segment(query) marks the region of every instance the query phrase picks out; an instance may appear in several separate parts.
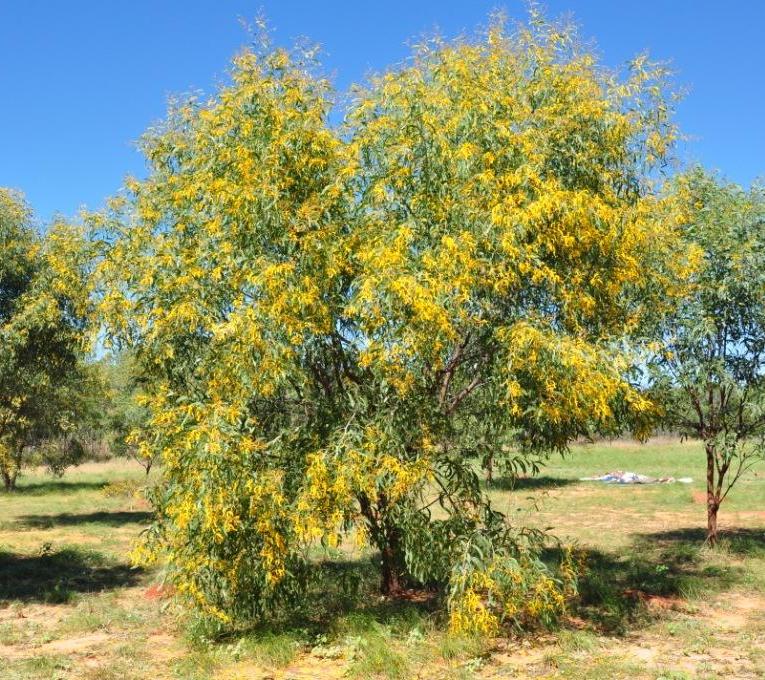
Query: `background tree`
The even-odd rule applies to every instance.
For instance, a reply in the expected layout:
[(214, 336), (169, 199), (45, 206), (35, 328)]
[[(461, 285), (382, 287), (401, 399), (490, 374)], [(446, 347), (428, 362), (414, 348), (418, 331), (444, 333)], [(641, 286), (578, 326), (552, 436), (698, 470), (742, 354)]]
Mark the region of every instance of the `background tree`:
[(156, 458), (156, 452), (149, 447), (141, 445), (142, 438), (146, 436), (149, 430), (147, 423), (149, 415), (147, 408), (139, 403), (141, 391), (139, 382), (140, 377), (133, 358), (129, 352), (122, 352), (103, 360), (100, 365), (105, 380), (106, 388), (104, 396), (102, 415), (99, 422), (99, 430), (110, 453), (117, 456), (132, 458), (143, 467), (148, 476)]
[(659, 327), (660, 348), (651, 363), (653, 386), (658, 400), (664, 404), (666, 421), (669, 428), (704, 442), (706, 458), (707, 512), (707, 541), (713, 545), (718, 540), (718, 509), (739, 478), (765, 452), (765, 259), (765, 189), (755, 185), (749, 192), (696, 169), (677, 180), (674, 189), (685, 214), (687, 246), (699, 261), (673, 311)]
[[(6, 491), (14, 488), (17, 476), (28, 452), (58, 471), (66, 460), (76, 460), (78, 450), (73, 441), (65, 436), (75, 430), (84, 408), (83, 395), (92, 376), (82, 365), (88, 296), (85, 274), (88, 259), (82, 234), (64, 224), (54, 224), (46, 236), (39, 236), (31, 221), (31, 214), (20, 195), (0, 188), (0, 470)], [(56, 445), (53, 441), (64, 436)]]
[(335, 543), (348, 534), (379, 549), (383, 593), (424, 582), (447, 586), (454, 627), (491, 632), (504, 620), (529, 623), (561, 612), (567, 590), (539, 560), (531, 533), (511, 526), (482, 491), (474, 460), (490, 452), (511, 471), (531, 464), (578, 436), (612, 429), (626, 412), (639, 420), (651, 406), (629, 383), (621, 341), (662, 298), (676, 241), (672, 226), (654, 219), (659, 203), (646, 173), (664, 157), (675, 136), (661, 70), (639, 59), (621, 81), (577, 47), (574, 33), (538, 19), (510, 34), (499, 25), (479, 40), (428, 44), (405, 66), (358, 90), (341, 131), (328, 125), (332, 94), (308, 55), (246, 52), (235, 60), (233, 83), (208, 102), (185, 101), (144, 141), (152, 172), (146, 181), (132, 181), (111, 213), (92, 217), (104, 251), (99, 270), (103, 313), (114, 341), (132, 346), (144, 380), (149, 417), (145, 444), (162, 455), (164, 479), (152, 497), (159, 513), (144, 558), (168, 557), (169, 578), (204, 611), (225, 621), (260, 613), (295, 593), (313, 542)]

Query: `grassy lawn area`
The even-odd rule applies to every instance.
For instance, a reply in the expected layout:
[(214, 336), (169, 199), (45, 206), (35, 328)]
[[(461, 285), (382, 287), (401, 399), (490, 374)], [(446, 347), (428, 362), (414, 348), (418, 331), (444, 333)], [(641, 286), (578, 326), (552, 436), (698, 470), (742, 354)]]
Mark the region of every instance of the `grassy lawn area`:
[[(702, 450), (697, 444), (657, 440), (644, 446), (624, 443), (578, 446), (564, 459), (552, 458), (539, 478), (520, 480), (513, 488), (499, 477), (491, 487), (496, 503), (518, 522), (548, 528), (563, 540), (576, 542), (587, 556), (587, 572), (581, 585), (581, 601), (561, 630), (486, 642), (449, 637), (435, 602), (383, 601), (373, 593), (378, 578), (368, 556), (323, 555), (319, 569), (333, 570), (336, 591), (311, 593), (300, 616), (212, 642), (209, 632), (179, 611), (158, 586), (158, 575), (130, 568), (127, 552), (150, 517), (145, 502), (112, 483), (128, 480), (143, 483), (140, 467), (123, 462), (87, 464), (58, 480), (34, 471), (24, 476), (15, 495), (0, 495), (0, 679), (9, 680), (38, 678), (97, 679), (372, 678), (752, 678), (765, 677), (765, 467), (757, 468), (740, 481), (719, 514), (724, 539), (714, 551), (703, 547), (705, 516)], [(693, 477), (692, 485), (622, 486), (578, 481), (582, 477), (618, 469), (658, 476)]]

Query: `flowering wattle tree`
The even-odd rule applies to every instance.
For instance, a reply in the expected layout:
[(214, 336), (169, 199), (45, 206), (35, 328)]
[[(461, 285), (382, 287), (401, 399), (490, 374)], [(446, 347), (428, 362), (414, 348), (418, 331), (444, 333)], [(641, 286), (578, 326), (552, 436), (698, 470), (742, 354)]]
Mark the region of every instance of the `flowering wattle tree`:
[(512, 474), (580, 436), (612, 429), (625, 416), (639, 424), (651, 407), (625, 379), (629, 365), (619, 344), (658, 304), (672, 277), (668, 261), (677, 244), (673, 228), (654, 219), (659, 202), (647, 178), (675, 140), (661, 70), (638, 59), (625, 79), (610, 74), (576, 45), (572, 31), (535, 20), (511, 33), (496, 25), (482, 40), (425, 44), (409, 63), (355, 92), (342, 127), (329, 125), (332, 92), (308, 58), (280, 50), (262, 54), (245, 52), (235, 60), (232, 83), (207, 102), (183, 102), (143, 144), (152, 169), (147, 180), (131, 182), (110, 213), (92, 218), (105, 246), (98, 271), (102, 310), (113, 339), (130, 344), (151, 387), (143, 398), (152, 415), (140, 445), (161, 455), (163, 480), (153, 497), (159, 516), (140, 557), (167, 559), (169, 578), (204, 611), (226, 622), (262, 613), (281, 600), (295, 597), (314, 542), (338, 543), (348, 535), (379, 550), (383, 592), (391, 594), (412, 583), (442, 584), (448, 591), (453, 627), (491, 632), (503, 622), (530, 623), (558, 615), (573, 584), (570, 564), (555, 576), (538, 558), (532, 533), (512, 527), (481, 490), (474, 461), (488, 452)]

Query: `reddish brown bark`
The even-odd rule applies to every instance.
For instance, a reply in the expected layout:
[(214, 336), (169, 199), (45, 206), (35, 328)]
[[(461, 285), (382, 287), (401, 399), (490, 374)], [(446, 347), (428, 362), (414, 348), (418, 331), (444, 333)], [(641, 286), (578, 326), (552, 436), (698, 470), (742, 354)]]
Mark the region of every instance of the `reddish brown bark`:
[(707, 542), (711, 545), (716, 545), (718, 538), (718, 528), (717, 519), (720, 502), (720, 497), (718, 491), (720, 484), (715, 485), (715, 450), (713, 444), (707, 444), (705, 448), (707, 459), (707, 473), (706, 477), (707, 495)]

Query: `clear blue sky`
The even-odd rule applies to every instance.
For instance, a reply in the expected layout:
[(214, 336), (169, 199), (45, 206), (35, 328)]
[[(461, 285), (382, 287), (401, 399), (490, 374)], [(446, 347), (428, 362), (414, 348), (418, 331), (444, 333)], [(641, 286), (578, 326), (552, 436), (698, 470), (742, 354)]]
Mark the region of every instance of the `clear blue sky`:
[[(119, 188), (126, 173), (141, 175), (145, 166), (133, 143), (151, 123), (163, 116), (168, 95), (200, 89), (208, 92), (225, 77), (229, 59), (248, 40), (238, 18), (253, 19), (262, 9), (275, 31), (276, 43), (288, 44), (302, 34), (324, 45), (324, 63), (341, 89), (408, 55), (407, 40), (437, 28), (447, 37), (484, 23), (491, 9), (502, 8), (513, 18), (525, 15), (525, 4), (516, 0), (389, 0), (385, 2), (297, 0), (134, 0), (128, 3), (99, 0), (0, 0), (0, 185), (22, 189), (43, 220), (57, 211), (73, 216), (82, 205), (94, 209)], [(765, 23), (764, 0), (549, 0), (545, 5), (552, 16), (571, 12), (582, 28), (582, 35), (595, 41), (606, 64), (618, 65), (646, 48), (657, 59), (672, 61), (678, 82), (690, 90), (677, 115), (683, 131), (692, 137), (683, 152), (686, 161), (698, 161), (745, 185), (765, 173), (765, 51), (762, 34)]]

